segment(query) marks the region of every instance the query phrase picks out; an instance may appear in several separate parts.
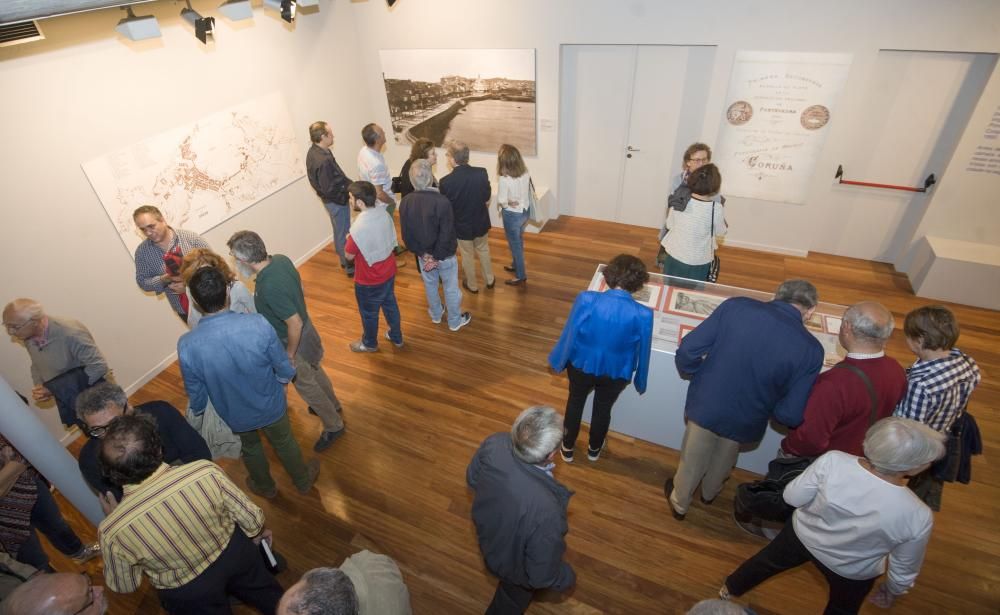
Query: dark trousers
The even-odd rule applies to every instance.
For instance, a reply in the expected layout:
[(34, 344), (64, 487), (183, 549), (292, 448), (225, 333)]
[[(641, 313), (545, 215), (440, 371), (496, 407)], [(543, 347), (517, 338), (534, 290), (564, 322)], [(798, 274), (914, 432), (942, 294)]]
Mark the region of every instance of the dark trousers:
[(564, 447), (570, 449), (574, 447), (579, 432), (584, 406), (588, 396), (592, 390), (594, 395), (589, 441), (589, 448), (596, 451), (603, 446), (609, 427), (612, 407), (619, 396), (628, 384), (626, 379), (616, 379), (606, 376), (594, 376), (576, 369), (572, 364), (568, 364), (569, 390), (564, 421), (565, 433), (563, 443)]
[(385, 317), (389, 328), (389, 337), (394, 343), (399, 344), (403, 342), (400, 313), (394, 291), (395, 275), (387, 281), (377, 286), (355, 284), (355, 294), (362, 322), (363, 330), (362, 342), (366, 348), (377, 348), (378, 344), (379, 313), (380, 308)]
[(841, 615), (858, 613), (866, 596), (870, 591), (877, 577), (864, 580), (848, 579), (837, 574), (815, 559), (798, 538), (794, 531), (793, 522), (788, 522), (771, 543), (744, 563), (726, 579), (725, 584), (731, 595), (739, 596), (776, 574), (810, 561), (821, 571), (829, 586), (829, 599), (824, 611), (824, 615)]
[(259, 610), (265, 615), (274, 615), (283, 592), (282, 588), (266, 568), (257, 547), (237, 525), (227, 546), (215, 561), (198, 576), (186, 584), (176, 588), (158, 590), (158, 596), (163, 609), (173, 615), (228, 615), (232, 613), (229, 600), (230, 595)]
[(486, 615), (519, 615), (525, 612), (533, 596), (533, 590), (529, 588), (524, 587), (502, 580), (498, 584), (493, 599), (486, 612)]
[(36, 477), (38, 496), (31, 513), (30, 522), (33, 529), (29, 537), (20, 547), (16, 559), (21, 562), (39, 569), (49, 569), (49, 559), (42, 547), (36, 531), (41, 531), (56, 549), (69, 556), (77, 555), (84, 547), (80, 539), (65, 521), (57, 504), (45, 481), (40, 476)]

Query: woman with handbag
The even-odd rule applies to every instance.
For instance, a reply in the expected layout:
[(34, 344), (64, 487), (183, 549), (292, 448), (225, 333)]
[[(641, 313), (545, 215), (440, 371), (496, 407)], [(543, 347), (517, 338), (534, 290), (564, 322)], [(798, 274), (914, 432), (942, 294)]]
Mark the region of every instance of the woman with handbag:
[[(697, 142), (690, 145), (683, 154), (682, 171), (672, 178), (664, 217), (664, 221), (657, 240), (661, 243), (668, 231), (666, 220), (671, 208), (675, 207), (681, 210), (685, 208), (690, 196), (690, 190), (686, 183), (688, 176), (694, 171), (711, 161), (712, 152), (710, 147), (703, 143)], [(657, 265), (661, 270), (666, 259), (666, 252), (661, 244), (657, 257)]]
[(524, 229), (529, 219), (529, 209), (533, 188), (530, 177), (518, 148), (508, 144), (502, 144), (498, 152), (498, 190), (497, 203), (500, 208), (506, 237), (512, 254), (512, 264), (503, 268), (515, 274), (515, 278), (506, 280), (505, 284), (514, 286), (524, 284), (527, 280), (524, 258), (523, 235)]
[(716, 238), (724, 236), (727, 231), (723, 205), (714, 200), (721, 187), (721, 176), (716, 165), (708, 163), (691, 172), (686, 182), (691, 191), (691, 196), (683, 210), (671, 207), (668, 212), (666, 225), (670, 230), (660, 242), (667, 254), (663, 269), (663, 274), (701, 281), (709, 281), (715, 256)]
[[(423, 138), (419, 138), (412, 144), (409, 158), (404, 164), (400, 172), (399, 181), (399, 192), (402, 198), (415, 191), (415, 189), (409, 177), (409, 171), (413, 162), (420, 159), (427, 159), (432, 167), (436, 164), (437, 160), (436, 151), (434, 144), (430, 139)], [(432, 187), (436, 188), (438, 184), (436, 179), (432, 179)]]
[(602, 272), (609, 289), (605, 292), (585, 291), (578, 295), (559, 339), (549, 356), (549, 364), (557, 372), (567, 369), (569, 377), (569, 391), (564, 422), (565, 432), (560, 452), (564, 462), (572, 462), (584, 406), (590, 391), (595, 392), (589, 439), (588, 460), (597, 461), (604, 447), (610, 423), (611, 410), (618, 397), (633, 379), (636, 390), (641, 394), (645, 391), (650, 358), (653, 323), (653, 311), (635, 300), (630, 294), (642, 289), (648, 278), (646, 268), (640, 259), (628, 254), (621, 254), (612, 259)]

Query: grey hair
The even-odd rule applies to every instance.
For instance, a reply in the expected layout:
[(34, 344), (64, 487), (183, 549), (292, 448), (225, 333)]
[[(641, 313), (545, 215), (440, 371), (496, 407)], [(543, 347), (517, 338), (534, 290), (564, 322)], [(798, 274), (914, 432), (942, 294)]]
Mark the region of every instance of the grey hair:
[(362, 128), (361, 135), (364, 143), (370, 147), (374, 146), (378, 139), (377, 123), (369, 123)]
[(105, 381), (95, 385), (81, 392), (76, 399), (75, 406), (77, 415), (82, 421), (86, 417), (102, 411), (110, 406), (119, 409), (124, 407), (127, 402), (127, 396), (122, 388), (114, 383)]
[(2, 312), (10, 312), (28, 320), (40, 320), (45, 314), (44, 309), (41, 303), (33, 299), (27, 298), (17, 298), (7, 304)]
[(286, 604), (288, 612), (293, 615), (358, 615), (360, 611), (359, 602), (353, 582), (344, 572), (337, 568), (321, 567), (306, 572), (301, 579), (303, 585)]
[(467, 164), (469, 161), (469, 148), (467, 144), (461, 141), (455, 141), (453, 140), (446, 144), (447, 151), (457, 165)]
[(775, 294), (775, 300), (791, 303), (806, 309), (814, 308), (818, 302), (818, 294), (814, 285), (806, 280), (785, 280), (778, 288)]
[(863, 444), (864, 455), (877, 470), (887, 473), (898, 473), (912, 470), (941, 458), (945, 453), (945, 435), (918, 421), (900, 417), (888, 417), (877, 422), (868, 429)]
[(514, 422), (511, 432), (514, 454), (521, 460), (527, 463), (536, 464), (543, 462), (559, 445), (563, 436), (563, 419), (553, 407), (543, 406), (533, 406), (523, 411)]
[(686, 612), (686, 615), (745, 615), (746, 612), (743, 607), (730, 601), (717, 599), (711, 599), (703, 600), (699, 602)]
[(259, 263), (265, 261), (268, 255), (265, 244), (260, 236), (255, 232), (247, 230), (243, 230), (233, 234), (227, 243), (233, 255), (239, 260), (249, 263)]
[(420, 159), (413, 162), (409, 171), (409, 177), (411, 182), (416, 190), (424, 190), (431, 186), (433, 181), (433, 175), (430, 162), (425, 159)]
[(888, 340), (894, 329), (894, 319), (891, 313), (883, 306), (875, 302), (866, 301), (851, 306), (845, 311), (843, 319), (850, 324), (855, 335), (861, 338), (875, 342), (882, 343)]

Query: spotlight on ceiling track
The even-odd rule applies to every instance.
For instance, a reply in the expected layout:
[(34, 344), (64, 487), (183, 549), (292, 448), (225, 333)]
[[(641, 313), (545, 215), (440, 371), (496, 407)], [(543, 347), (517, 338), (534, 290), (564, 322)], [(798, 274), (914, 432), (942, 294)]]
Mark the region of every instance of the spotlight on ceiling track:
[(239, 21), (253, 18), (253, 11), (249, 0), (228, 0), (219, 6), (219, 11), (228, 19), (232, 21)]
[(299, 8), (305, 7), (309, 7), (318, 6), (320, 0), (297, 0), (297, 4)]
[(191, 8), (190, 0), (187, 0), (187, 7), (181, 10), (181, 17), (194, 27), (196, 36), (203, 44), (207, 44), (208, 37), (214, 34), (214, 27), (215, 21), (214, 17), (203, 17)]
[(153, 15), (137, 16), (133, 13), (131, 6), (122, 7), (127, 13), (126, 17), (119, 21), (115, 30), (130, 40), (136, 41), (160, 37), (161, 33), (158, 24), (157, 20)]
[(393, 7), (397, 0), (386, 0), (387, 2), (388, 7)]
[(294, 22), (297, 5), (296, 0), (264, 0), (264, 6), (273, 10), (279, 11), (282, 19), (289, 23)]

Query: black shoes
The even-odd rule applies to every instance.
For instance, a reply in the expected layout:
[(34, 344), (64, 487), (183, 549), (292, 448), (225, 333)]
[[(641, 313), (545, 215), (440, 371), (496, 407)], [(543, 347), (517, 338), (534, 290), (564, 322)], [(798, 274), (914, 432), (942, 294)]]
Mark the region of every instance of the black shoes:
[(514, 266), (512, 265), (506, 265), (503, 267), (505, 271), (510, 272), (515, 272), (516, 270)]
[(478, 294), (480, 290), (476, 289), (475, 290), (470, 288), (464, 280), (462, 283), (463, 288), (467, 291), (473, 294)]

